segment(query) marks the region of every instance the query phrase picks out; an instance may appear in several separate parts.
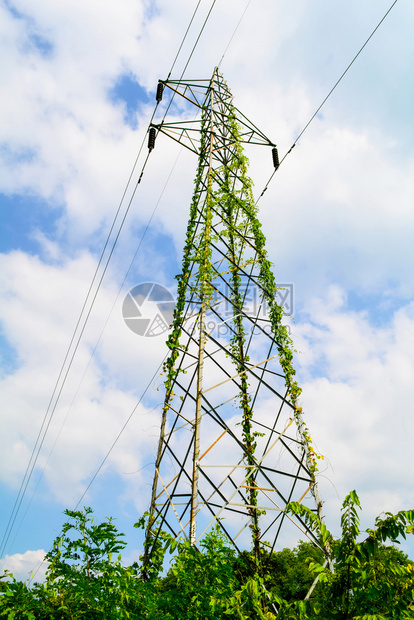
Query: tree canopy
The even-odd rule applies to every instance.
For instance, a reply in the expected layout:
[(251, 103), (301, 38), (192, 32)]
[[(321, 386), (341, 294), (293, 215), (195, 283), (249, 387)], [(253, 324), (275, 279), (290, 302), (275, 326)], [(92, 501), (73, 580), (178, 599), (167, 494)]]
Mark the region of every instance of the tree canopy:
[[(357, 620), (414, 619), (414, 563), (395, 546), (400, 538), (414, 532), (414, 511), (401, 511), (396, 514), (387, 513), (376, 519), (374, 528), (366, 530), (364, 539), (360, 541), (359, 499), (354, 490), (346, 497), (342, 507), (341, 536), (336, 540), (314, 513), (300, 504), (290, 503), (288, 510), (302, 516), (319, 536), (320, 547), (302, 540), (296, 548), (270, 553), (263, 550), (259, 572), (254, 554), (244, 550), (239, 556), (217, 528), (210, 532), (197, 548), (184, 541), (178, 541), (165, 534), (159, 539), (144, 577), (142, 565), (124, 566), (121, 554), (126, 545), (123, 534), (118, 532), (111, 519), (95, 525), (91, 508), (80, 511), (64, 511), (68, 519), (45, 559), (49, 562), (45, 583), (36, 583), (31, 587), (7, 574), (0, 578), (0, 618), (20, 620), (68, 620), (86, 618), (90, 620), (175, 620), (246, 619)], [(170, 568), (166, 574), (163, 569), (166, 551), (173, 552)], [(135, 525), (142, 528), (144, 519)]]

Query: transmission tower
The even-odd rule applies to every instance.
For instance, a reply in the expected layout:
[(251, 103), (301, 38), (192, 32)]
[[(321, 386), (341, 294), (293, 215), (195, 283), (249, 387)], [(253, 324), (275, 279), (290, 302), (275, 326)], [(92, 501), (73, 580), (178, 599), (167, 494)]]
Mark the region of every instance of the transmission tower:
[(274, 167), (279, 165), (276, 146), (234, 106), (230, 91), (219, 70), (215, 69), (211, 80), (187, 81), (159, 81), (156, 100), (161, 100), (166, 87), (201, 110), (201, 119), (184, 122), (164, 122), (152, 125), (149, 134), (149, 147), (151, 151), (159, 132), (168, 135), (198, 155), (198, 166), (187, 231), (172, 330), (167, 342), (170, 352), (164, 366), (165, 394), (146, 540), (146, 555), (150, 556), (162, 529), (195, 545), (217, 523), (238, 551), (251, 545), (257, 559), (262, 549), (273, 550), (279, 539), (295, 533), (295, 540), (306, 536), (317, 544), (318, 537), (301, 518), (285, 511), (289, 501), (301, 501), (321, 516), (322, 504), (318, 496), (315, 476), (318, 461), (298, 401), (300, 393), (292, 363), (292, 345), (288, 329), (282, 322), (284, 311), (278, 300), (279, 290), (272, 273), (247, 171), (248, 163), (243, 151), (244, 142), (271, 147)]

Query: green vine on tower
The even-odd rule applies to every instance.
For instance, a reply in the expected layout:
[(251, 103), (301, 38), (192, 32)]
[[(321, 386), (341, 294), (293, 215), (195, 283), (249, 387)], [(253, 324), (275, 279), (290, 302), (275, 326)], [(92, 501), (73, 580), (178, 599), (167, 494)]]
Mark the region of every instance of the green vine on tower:
[[(237, 224), (239, 230), (244, 226), (254, 238), (254, 242), (259, 261), (259, 283), (262, 288), (269, 307), (269, 317), (273, 334), (278, 350), (280, 363), (284, 373), (287, 399), (292, 405), (294, 418), (305, 447), (308, 468), (314, 482), (317, 469), (317, 460), (324, 458), (314, 450), (309, 432), (302, 418), (302, 408), (297, 401), (302, 391), (295, 378), (296, 372), (293, 366), (293, 343), (286, 326), (282, 324), (284, 309), (277, 301), (277, 294), (278, 288), (271, 267), (265, 247), (266, 239), (257, 216), (258, 210), (253, 198), (252, 181), (247, 174), (248, 160), (243, 151), (240, 138), (240, 132), (234, 110), (228, 114), (228, 128), (234, 139), (234, 154), (229, 168), (239, 171), (242, 188), (238, 193), (233, 193), (232, 198), (234, 208), (238, 208), (240, 213)], [(229, 223), (231, 232), (231, 221)]]

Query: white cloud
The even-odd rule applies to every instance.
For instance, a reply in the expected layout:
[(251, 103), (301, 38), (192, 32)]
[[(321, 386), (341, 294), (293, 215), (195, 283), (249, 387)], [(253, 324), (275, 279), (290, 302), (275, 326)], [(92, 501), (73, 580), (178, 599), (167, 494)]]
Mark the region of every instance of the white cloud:
[(32, 579), (35, 582), (42, 582), (44, 579), (48, 564), (49, 563), (43, 561), (46, 553), (42, 548), (38, 550), (29, 550), (24, 553), (18, 553), (11, 555), (7, 555), (2, 559), (0, 559), (0, 573), (3, 574), (3, 571), (7, 571), (12, 574), (16, 580), (26, 582)]
[(309, 322), (294, 327), (295, 342), (302, 353), (298, 358), (301, 364), (299, 376), (304, 378), (302, 399), (306, 414), (306, 419), (318, 449), (327, 459), (321, 466), (323, 495), (328, 498), (327, 509), (330, 521), (334, 519), (333, 514), (338, 511), (338, 502), (332, 493), (332, 484), (336, 488), (341, 502), (347, 492), (355, 488), (360, 493), (364, 510), (364, 520), (366, 527), (382, 511), (391, 510), (412, 509), (414, 498), (410, 488), (411, 466), (411, 446), (414, 435), (414, 427), (410, 406), (414, 376), (414, 362), (412, 355), (414, 340), (414, 305), (410, 303), (398, 310), (386, 326), (374, 326), (365, 312), (353, 312), (347, 309), (344, 292), (334, 288), (326, 299), (314, 301), (309, 307)]
[[(412, 72), (411, 6), (397, 5), (327, 104), (279, 170), (259, 206), (277, 279), (295, 283), (297, 307), (309, 316), (298, 315), (294, 332), (304, 386), (303, 404), (319, 448), (331, 466), (327, 473), (341, 496), (353, 487), (359, 488), (372, 515), (388, 505), (393, 510), (412, 503), (409, 454), (413, 426), (407, 404), (411, 402), (413, 319), (412, 227), (413, 161), (409, 76)], [(136, 131), (124, 123), (124, 107), (111, 101), (108, 93), (122, 73), (135, 76), (146, 89), (154, 90), (158, 78), (165, 78), (195, 5), (189, 0), (149, 2), (42, 1), (16, 0), (9, 3), (24, 17), (14, 18), (3, 4), (0, 10), (1, 87), (0, 114), (1, 193), (37, 195), (46, 201), (43, 208), (53, 219), (60, 208), (57, 233), (33, 232), (46, 260), (19, 252), (0, 256), (0, 317), (8, 343), (16, 353), (15, 366), (1, 375), (4, 429), (0, 473), (5, 484), (18, 487), (97, 261), (88, 248), (98, 249), (116, 209), (153, 108), (153, 102), (139, 107)], [(179, 150), (163, 136), (159, 136), (126, 224), (113, 265), (104, 284), (56, 414), (41, 462), (51, 496), (65, 503), (76, 501), (164, 355), (162, 340), (139, 340), (122, 323), (119, 298), (49, 463), (45, 461), (78, 386), (143, 229), (159, 198), (159, 206), (131, 277), (135, 284), (150, 277), (168, 285), (173, 249), (180, 256), (197, 158), (183, 152), (163, 194), (163, 188)], [(259, 0), (250, 6), (222, 63), (237, 106), (285, 152), (388, 7), (386, 0), (361, 10), (359, 2), (321, 3), (318, 10), (302, 0), (287, 4)], [(148, 469), (134, 476), (130, 475), (152, 460), (158, 412), (142, 405), (104, 468), (123, 476), (122, 497), (131, 496), (140, 510), (147, 499), (139, 490), (148, 479)], [(208, 78), (223, 53), (246, 4), (235, 0), (217, 3), (185, 76)], [(345, 305), (348, 291), (376, 296), (384, 307), (389, 302), (387, 318), (381, 324), (375, 307), (356, 313)], [(272, 172), (270, 152), (259, 148), (249, 152), (257, 196)], [(172, 77), (179, 76), (209, 7), (202, 5)], [(150, 406), (163, 397), (151, 388)], [(323, 489), (328, 497), (335, 496), (329, 484)]]
[[(38, 3), (35, 8), (31, 3), (17, 2), (13, 4), (24, 17), (15, 19), (3, 5), (0, 19), (9, 34), (4, 40), (2, 57), (6, 58), (2, 100), (0, 106), (2, 120), (1, 131), (3, 173), (0, 179), (0, 189), (6, 193), (27, 192), (37, 194), (55, 204), (63, 203), (68, 210), (71, 225), (79, 231), (94, 232), (108, 215), (112, 215), (126, 177), (125, 168), (130, 166), (136, 151), (137, 135), (123, 123), (123, 108), (110, 103), (109, 93), (118, 75), (130, 69), (131, 60), (138, 52), (138, 38), (144, 14), (143, 5), (125, 0), (121, 11), (116, 3), (60, 3), (58, 9), (53, 2)], [(29, 40), (32, 30), (38, 32), (50, 42), (52, 50), (43, 56)]]
[[(95, 266), (90, 256), (86, 255), (59, 266), (45, 265), (37, 258), (17, 252), (1, 257), (2, 267), (1, 290), (2, 304), (1, 319), (9, 341), (17, 353), (16, 368), (2, 377), (1, 386), (3, 397), (2, 417), (3, 421), (1, 460), (2, 480), (17, 486), (26, 467), (40, 427), (69, 342), (68, 336), (74, 328), (74, 319), (80, 311), (82, 301)], [(92, 361), (90, 356), (113, 301), (115, 288), (109, 284), (98, 299), (55, 413), (39, 463), (45, 470), (45, 478), (54, 497), (64, 504), (70, 504), (78, 499), (89, 477), (96, 469), (126, 420), (163, 356), (161, 343), (151, 343), (137, 337), (123, 323), (118, 304), (109, 328), (104, 334), (102, 350), (112, 352), (112, 357), (102, 362), (101, 352)], [(140, 469), (152, 455), (153, 440), (146, 435), (157, 423), (157, 416), (140, 405), (127, 432), (108, 461), (118, 473)], [(46, 460), (62, 427), (51, 461)]]

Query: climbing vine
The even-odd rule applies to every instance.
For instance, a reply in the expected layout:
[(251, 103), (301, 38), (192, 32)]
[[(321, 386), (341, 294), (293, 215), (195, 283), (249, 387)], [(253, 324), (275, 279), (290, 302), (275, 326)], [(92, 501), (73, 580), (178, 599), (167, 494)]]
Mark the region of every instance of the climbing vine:
[(317, 459), (323, 458), (314, 451), (311, 438), (302, 418), (302, 409), (297, 402), (302, 391), (295, 378), (296, 371), (293, 366), (293, 344), (286, 326), (282, 324), (284, 313), (283, 307), (277, 303), (276, 296), (278, 290), (265, 247), (266, 239), (257, 216), (258, 209), (254, 202), (251, 179), (247, 176), (248, 160), (241, 147), (239, 127), (233, 110), (228, 117), (228, 126), (234, 138), (234, 152), (230, 168), (238, 171), (241, 188), (238, 194), (234, 193), (232, 197), (234, 208), (238, 208), (243, 215), (239, 220), (238, 229), (243, 225), (249, 229), (249, 233), (254, 237), (255, 248), (259, 259), (259, 283), (263, 291), (269, 307), (269, 317), (276, 344), (278, 348), (279, 361), (283, 370), (288, 399), (292, 406), (297, 427), (304, 444), (306, 452), (308, 468), (313, 479), (317, 469)]
[(228, 255), (230, 266), (229, 270), (230, 276), (230, 297), (232, 302), (234, 333), (230, 340), (230, 349), (239, 377), (240, 384), (239, 397), (242, 414), (241, 426), (242, 430), (242, 438), (246, 459), (246, 481), (249, 512), (251, 518), (250, 529), (251, 529), (256, 562), (260, 569), (260, 545), (259, 512), (257, 508), (257, 500), (258, 494), (256, 482), (255, 454), (257, 433), (253, 431), (252, 424), (253, 411), (251, 405), (251, 397), (249, 393), (249, 386), (245, 369), (249, 358), (245, 353), (246, 333), (242, 319), (243, 302), (241, 292), (241, 281), (240, 272), (238, 267), (237, 254), (241, 247), (240, 236), (234, 234), (237, 226), (237, 213), (235, 213), (235, 202), (233, 193), (231, 189), (231, 184), (230, 166), (223, 170), (224, 181), (218, 193), (220, 197), (218, 201), (225, 215), (227, 226), (227, 235), (229, 243)]
[[(194, 184), (194, 191), (190, 208), (190, 213), (183, 252), (182, 272), (174, 277), (178, 280), (177, 300), (173, 315), (172, 329), (166, 344), (171, 352), (164, 364), (166, 394), (164, 406), (164, 410), (168, 409), (168, 405), (173, 395), (172, 390), (174, 381), (177, 375), (176, 363), (179, 353), (179, 345), (186, 302), (186, 296), (191, 288), (189, 283), (192, 264), (196, 261), (199, 265), (199, 278), (203, 283), (208, 281), (208, 261), (209, 245), (205, 234), (203, 235), (198, 247), (194, 248), (194, 240), (198, 217), (199, 205), (202, 193), (204, 166), (206, 155), (206, 143), (205, 132), (201, 132), (201, 142), (198, 168)], [(202, 123), (205, 124), (205, 114), (203, 112)]]
[[(188, 295), (194, 294), (203, 311), (199, 313), (201, 328), (200, 338), (204, 337), (203, 314), (211, 305), (214, 289), (213, 281), (217, 274), (212, 263), (213, 242), (217, 240), (217, 234), (213, 229), (213, 215), (218, 215), (224, 224), (220, 236), (226, 239), (230, 292), (233, 314), (233, 334), (230, 340), (229, 353), (237, 370), (239, 389), (238, 397), (241, 413), (242, 442), (246, 458), (246, 497), (247, 509), (251, 518), (250, 526), (257, 564), (260, 568), (260, 539), (258, 497), (258, 489), (256, 481), (257, 463), (255, 455), (259, 433), (253, 430), (253, 412), (246, 367), (249, 361), (246, 351), (246, 331), (243, 322), (243, 300), (240, 271), (240, 259), (248, 236), (257, 255), (244, 261), (244, 268), (253, 262), (258, 264), (258, 282), (269, 308), (269, 318), (286, 387), (286, 400), (291, 406), (300, 437), (305, 449), (307, 466), (314, 483), (318, 456), (313, 448), (311, 438), (302, 418), (302, 410), (298, 402), (301, 391), (295, 377), (296, 372), (293, 366), (293, 345), (286, 326), (282, 324), (284, 309), (277, 301), (277, 287), (265, 247), (266, 240), (257, 216), (258, 209), (254, 202), (251, 179), (247, 175), (248, 161), (242, 150), (240, 132), (233, 108), (229, 106), (226, 126), (228, 143), (226, 151), (227, 160), (221, 168), (212, 169), (211, 163), (212, 149), (212, 113), (207, 105), (202, 114), (201, 148), (183, 254), (182, 271), (176, 278), (178, 282), (177, 301), (173, 316), (172, 328), (167, 343), (170, 352), (163, 368), (166, 392), (163, 410), (163, 418), (159, 454), (160, 459), (166, 417), (174, 392), (174, 385), (181, 368), (177, 364), (181, 349), (180, 344), (183, 323), (189, 301)], [(150, 516), (148, 532), (153, 522)]]
[[(190, 208), (190, 213), (183, 252), (182, 271), (176, 278), (178, 282), (177, 293), (177, 299), (174, 311), (170, 334), (166, 343), (170, 353), (163, 365), (164, 383), (166, 390), (162, 414), (160, 437), (156, 462), (156, 472), (160, 464), (162, 455), (167, 416), (171, 401), (174, 395), (174, 384), (180, 369), (176, 365), (180, 350), (180, 340), (186, 304), (186, 295), (198, 286), (190, 286), (190, 280), (193, 264), (198, 262), (200, 271), (204, 280), (208, 280), (208, 252), (211, 252), (206, 238), (206, 234), (202, 235), (199, 245), (195, 247), (195, 236), (199, 214), (199, 206), (203, 190), (203, 176), (206, 153), (206, 148), (205, 132), (201, 132), (201, 144), (196, 178), (194, 183), (195, 187)], [(148, 517), (146, 532), (146, 540), (144, 552), (144, 575), (147, 570), (159, 535), (154, 533), (153, 528), (155, 524), (154, 505), (157, 487), (157, 476), (155, 476), (153, 484), (151, 506), (150, 513)], [(204, 125), (207, 116), (203, 111), (202, 121)], [(197, 292), (201, 292), (204, 282), (203, 280), (201, 286)], [(208, 228), (206, 217), (205, 231)], [(209, 190), (207, 191), (207, 203), (208, 199)]]

